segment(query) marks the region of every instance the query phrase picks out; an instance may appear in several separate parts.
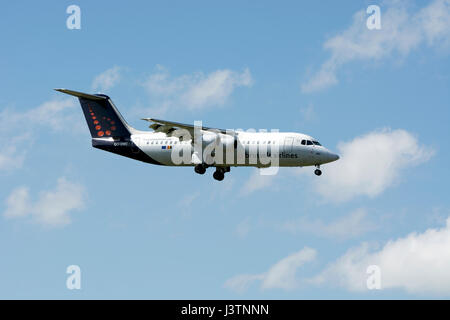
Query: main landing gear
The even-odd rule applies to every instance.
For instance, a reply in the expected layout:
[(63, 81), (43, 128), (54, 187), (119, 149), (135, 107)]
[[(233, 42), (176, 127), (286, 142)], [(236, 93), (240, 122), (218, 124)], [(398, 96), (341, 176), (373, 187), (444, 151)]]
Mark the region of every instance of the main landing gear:
[(316, 165), (316, 169), (317, 168), (314, 172), (317, 176), (319, 176), (323, 173), (322, 172), (320, 169), (320, 165)]
[(213, 178), (219, 181), (222, 181), (224, 179), (224, 175), (225, 173), (222, 168), (216, 168), (216, 170), (213, 174)]
[[(213, 178), (216, 180), (221, 181), (224, 179), (225, 175), (226, 172), (230, 172), (230, 167), (216, 167), (216, 169), (214, 173), (213, 174)], [(198, 164), (194, 167), (194, 171), (198, 174), (203, 174), (206, 172), (207, 166), (206, 164)]]
[(226, 172), (230, 172), (230, 167), (216, 167), (216, 171), (213, 174), (213, 178), (219, 181), (222, 181)]
[(197, 164), (194, 169), (194, 170), (197, 174), (201, 174), (203, 175), (206, 171), (206, 165), (202, 164)]

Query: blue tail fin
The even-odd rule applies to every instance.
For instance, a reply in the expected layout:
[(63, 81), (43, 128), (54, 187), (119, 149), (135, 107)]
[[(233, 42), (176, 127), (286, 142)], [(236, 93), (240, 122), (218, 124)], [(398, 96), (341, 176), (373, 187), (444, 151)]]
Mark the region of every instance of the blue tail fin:
[(130, 137), (133, 130), (133, 128), (128, 125), (108, 96), (101, 94), (97, 94), (93, 95), (70, 90), (64, 89), (55, 89), (55, 90), (78, 97), (89, 129), (92, 137), (93, 138), (107, 137), (122, 138)]

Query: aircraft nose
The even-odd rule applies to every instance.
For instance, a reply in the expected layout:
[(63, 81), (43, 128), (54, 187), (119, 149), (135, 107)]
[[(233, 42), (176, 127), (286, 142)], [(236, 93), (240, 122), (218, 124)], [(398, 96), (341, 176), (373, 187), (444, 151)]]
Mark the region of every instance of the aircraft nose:
[(330, 152), (331, 161), (336, 161), (340, 158), (339, 155), (335, 154)]
[(338, 155), (334, 153), (329, 151), (328, 153), (328, 157), (327, 157), (329, 162), (337, 161), (340, 158), (339, 155)]

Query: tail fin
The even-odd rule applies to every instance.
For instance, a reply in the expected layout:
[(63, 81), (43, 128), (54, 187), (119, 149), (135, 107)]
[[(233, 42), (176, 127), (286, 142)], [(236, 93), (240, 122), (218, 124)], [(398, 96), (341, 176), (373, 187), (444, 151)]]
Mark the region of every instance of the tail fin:
[(101, 94), (97, 94), (93, 95), (70, 90), (64, 89), (56, 89), (54, 90), (78, 97), (91, 134), (92, 138), (107, 137), (115, 137), (119, 138), (128, 137), (133, 133), (134, 129), (128, 125), (111, 100), (108, 96)]

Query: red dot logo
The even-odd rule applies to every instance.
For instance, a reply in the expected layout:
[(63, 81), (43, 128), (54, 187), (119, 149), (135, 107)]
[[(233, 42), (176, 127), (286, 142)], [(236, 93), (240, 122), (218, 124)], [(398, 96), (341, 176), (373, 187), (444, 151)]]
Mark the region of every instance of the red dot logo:
[(106, 135), (110, 136), (111, 135), (111, 131), (107, 130), (106, 129), (106, 133), (105, 131)]
[(103, 131), (99, 131), (98, 134), (98, 136), (102, 137), (103, 135), (104, 137), (104, 132)]
[(113, 131), (117, 130), (116, 129), (115, 125), (114, 127), (113, 125), (110, 129)]
[(101, 126), (99, 125), (98, 124), (95, 128), (97, 131), (101, 129)]
[(97, 121), (96, 119), (93, 123), (96, 125), (99, 123), (98, 119)]

